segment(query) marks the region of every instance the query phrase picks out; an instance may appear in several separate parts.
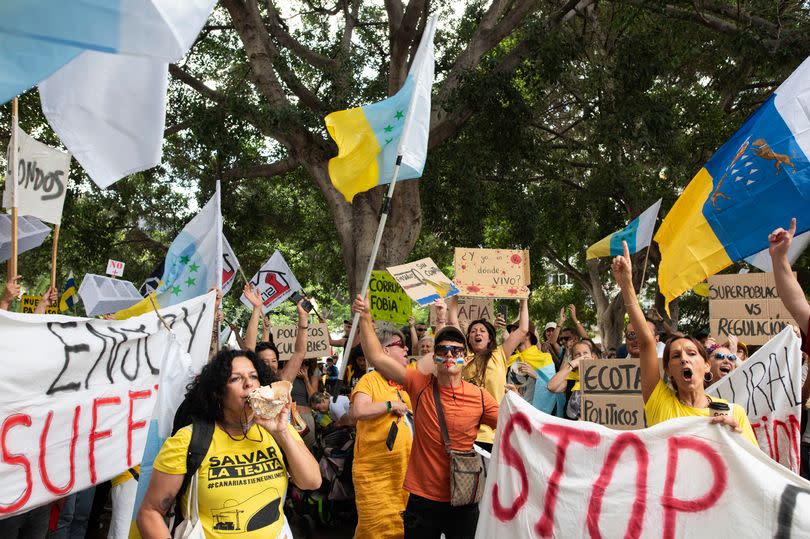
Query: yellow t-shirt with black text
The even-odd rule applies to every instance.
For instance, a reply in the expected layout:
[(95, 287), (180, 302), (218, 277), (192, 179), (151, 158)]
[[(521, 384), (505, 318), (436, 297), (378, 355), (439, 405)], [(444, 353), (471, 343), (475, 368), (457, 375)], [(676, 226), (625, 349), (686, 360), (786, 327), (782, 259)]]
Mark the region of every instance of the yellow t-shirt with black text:
[[(199, 515), (207, 538), (221, 538), (238, 537), (242, 539), (277, 538), (284, 526), (283, 506), (288, 483), (288, 477), (281, 450), (269, 432), (257, 425), (253, 425), (249, 430), (245, 439), (234, 439), (217, 426), (214, 431), (210, 446), (197, 473)], [(165, 442), (154, 462), (154, 469), (167, 474), (181, 475), (186, 473), (186, 459), (192, 427), (188, 426), (181, 429)], [(300, 441), (300, 437), (291, 424), (288, 429), (295, 440)], [(185, 510), (188, 496), (186, 491), (181, 501), (181, 507)]]
[[(645, 405), (645, 414), (648, 427), (677, 417), (694, 416), (710, 417), (710, 408), (696, 408), (682, 404), (678, 399), (675, 392), (660, 378), (657, 384)], [(728, 403), (732, 410), (732, 415), (737, 421), (742, 430), (741, 435), (756, 447), (759, 445), (754, 434), (749, 420), (744, 410), (738, 405), (716, 397), (710, 397), (712, 401)]]
[[(505, 390), (507, 371), (507, 361), (502, 346), (499, 346), (493, 350), (486, 368), (483, 387), (499, 404), (503, 399), (505, 394)], [(490, 444), (494, 443), (494, 429), (482, 423), (480, 426), (478, 435), (476, 441)], [(471, 383), (477, 374), (477, 370), (473, 362), (469, 362), (465, 367), (463, 371), (463, 379)], [(469, 354), (467, 358), (473, 358), (475, 354)]]

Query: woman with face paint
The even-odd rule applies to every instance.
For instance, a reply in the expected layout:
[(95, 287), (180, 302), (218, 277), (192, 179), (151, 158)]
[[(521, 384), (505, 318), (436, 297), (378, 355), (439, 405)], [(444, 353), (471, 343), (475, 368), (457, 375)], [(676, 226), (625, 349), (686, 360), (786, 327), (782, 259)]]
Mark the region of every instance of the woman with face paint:
[[(508, 366), (507, 360), (527, 335), (529, 327), (528, 299), (521, 299), (518, 325), (504, 340), (502, 345), (497, 345), (495, 328), (488, 320), (482, 319), (472, 321), (467, 328), (467, 361), (463, 370), (463, 379), (487, 390), (499, 403), (504, 398)], [(475, 444), (490, 452), (494, 441), (494, 428), (482, 424)], [(458, 326), (458, 309), (457, 300), (455, 296), (448, 301), (449, 315), (449, 324)], [(498, 314), (498, 322), (501, 327), (506, 326), (503, 315)]]
[(470, 451), (482, 423), (494, 428), (497, 422), (498, 404), (488, 392), (462, 379), (462, 370), (472, 359), (467, 353), (465, 335), (455, 326), (444, 326), (436, 333), (434, 349), (435, 374), (424, 374), (418, 369), (409, 369), (400, 361), (388, 355), (376, 336), (367, 300), (358, 295), (353, 304), (353, 312), (360, 314), (360, 338), (368, 361), (381, 375), (391, 381), (402, 385), (411, 397), (414, 410), (414, 438), (403, 488), (410, 493), (403, 517), (405, 538), (438, 538), (443, 532), (446, 537), (463, 538), (474, 538), (478, 516), (478, 504), (450, 506), (450, 458), (445, 448), (439, 424), (434, 391), (439, 395), (452, 450)]
[[(632, 279), (632, 268), (627, 243), (623, 241), (624, 255), (616, 256), (612, 264), (613, 275), (621, 290), (625, 306), (631, 322), (636, 329), (640, 360), (642, 395), (644, 401), (647, 425), (651, 426), (677, 417), (690, 416), (709, 416), (711, 422), (728, 426), (732, 431), (740, 433), (750, 442), (759, 447), (745, 412), (740, 406), (715, 397), (709, 397), (704, 391), (704, 382), (711, 379), (711, 364), (704, 347), (692, 337), (673, 337), (667, 342), (663, 355), (663, 366), (671, 382), (671, 386), (666, 384), (660, 377), (655, 338), (647, 323), (638, 302)], [(728, 413), (719, 416), (712, 409), (723, 403)]]

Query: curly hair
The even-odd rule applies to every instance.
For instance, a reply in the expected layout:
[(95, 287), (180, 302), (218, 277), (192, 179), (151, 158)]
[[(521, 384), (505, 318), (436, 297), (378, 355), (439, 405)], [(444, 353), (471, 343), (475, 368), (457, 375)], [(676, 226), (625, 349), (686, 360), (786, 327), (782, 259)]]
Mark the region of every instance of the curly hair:
[(486, 349), (480, 352), (476, 352), (472, 361), (466, 368), (469, 374), (464, 377), (468, 381), (480, 387), (484, 387), (487, 368), (493, 352), (497, 346), (496, 339), (496, 332), (494, 327), (487, 319), (478, 319), (469, 323), (466, 334), (467, 342), (470, 343), (470, 334), (473, 327), (477, 324), (483, 325), (489, 336), (489, 341)]
[(232, 371), (232, 361), (238, 357), (244, 357), (251, 361), (258, 374), (261, 385), (268, 385), (277, 380), (276, 376), (263, 361), (259, 360), (254, 352), (241, 350), (224, 350), (217, 353), (215, 357), (207, 364), (203, 368), (198, 377), (187, 387), (186, 400), (188, 406), (187, 411), (190, 416), (211, 421), (221, 421), (225, 418), (222, 404), (227, 383)]

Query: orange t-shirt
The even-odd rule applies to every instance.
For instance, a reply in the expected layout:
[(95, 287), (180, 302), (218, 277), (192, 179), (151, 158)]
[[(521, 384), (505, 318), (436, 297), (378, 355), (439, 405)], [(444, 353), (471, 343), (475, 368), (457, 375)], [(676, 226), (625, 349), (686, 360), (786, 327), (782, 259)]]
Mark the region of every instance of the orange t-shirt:
[[(445, 450), (435, 405), (432, 384), (437, 382), (433, 375), (424, 375), (417, 369), (407, 369), (404, 387), (411, 397), (414, 408), (414, 439), (403, 489), (413, 494), (435, 501), (446, 502), (450, 501), (450, 459)], [(454, 388), (438, 386), (452, 450), (467, 451), (472, 449), (481, 423), (494, 428), (497, 424), (498, 402), (486, 391), (466, 381)]]

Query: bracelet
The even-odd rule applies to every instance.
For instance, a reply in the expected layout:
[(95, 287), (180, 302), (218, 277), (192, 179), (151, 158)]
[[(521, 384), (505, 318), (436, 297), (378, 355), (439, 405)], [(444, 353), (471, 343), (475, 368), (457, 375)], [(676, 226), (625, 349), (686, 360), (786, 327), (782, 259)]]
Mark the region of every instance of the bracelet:
[(437, 323), (442, 324), (446, 324), (446, 320), (437, 320)]
[(389, 399), (389, 401), (386, 401), (387, 411), (389, 413), (391, 412), (392, 408), (392, 403)]
[(299, 324), (298, 328), (301, 329), (308, 329), (308, 326), (300, 326)]

